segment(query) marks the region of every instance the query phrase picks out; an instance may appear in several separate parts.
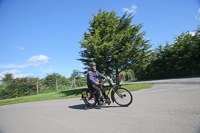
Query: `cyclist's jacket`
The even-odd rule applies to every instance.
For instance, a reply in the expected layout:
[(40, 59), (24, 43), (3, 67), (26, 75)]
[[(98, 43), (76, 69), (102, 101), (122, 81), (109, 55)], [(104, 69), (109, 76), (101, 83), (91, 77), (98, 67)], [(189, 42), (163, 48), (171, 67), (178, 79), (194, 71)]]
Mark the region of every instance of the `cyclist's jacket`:
[(94, 85), (97, 81), (99, 84), (99, 78), (105, 78), (102, 74), (97, 71), (95, 71), (89, 70), (87, 73), (87, 85)]

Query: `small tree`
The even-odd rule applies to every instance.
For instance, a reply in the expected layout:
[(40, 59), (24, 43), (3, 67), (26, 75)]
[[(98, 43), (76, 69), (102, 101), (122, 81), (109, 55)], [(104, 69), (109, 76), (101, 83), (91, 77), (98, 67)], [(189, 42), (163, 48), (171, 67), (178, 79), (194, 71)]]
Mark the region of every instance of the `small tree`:
[(77, 79), (81, 78), (81, 74), (83, 73), (78, 70), (73, 70), (73, 73), (72, 73), (70, 78), (72, 79), (76, 78)]
[(3, 80), (0, 80), (4, 83), (7, 83), (12, 80), (13, 80), (13, 74), (9, 73), (5, 74), (4, 73), (4, 78), (1, 79)]
[(56, 73), (51, 73), (53, 74), (48, 74), (45, 78), (43, 82), (44, 85), (50, 89), (52, 89), (52, 90), (56, 88), (56, 80), (60, 80), (62, 77), (60, 74)]

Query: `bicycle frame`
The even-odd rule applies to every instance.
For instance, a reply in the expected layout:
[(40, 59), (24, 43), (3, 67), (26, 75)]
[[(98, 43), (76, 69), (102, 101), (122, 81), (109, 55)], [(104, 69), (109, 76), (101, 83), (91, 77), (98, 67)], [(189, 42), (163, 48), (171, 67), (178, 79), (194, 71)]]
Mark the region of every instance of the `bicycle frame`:
[[(109, 86), (105, 86), (104, 85), (101, 88), (102, 93), (104, 90), (105, 94), (108, 97), (108, 95), (110, 94), (110, 91), (111, 91), (111, 99), (113, 103), (114, 103), (115, 100), (114, 100), (114, 94), (116, 92), (116, 88), (119, 87), (114, 85), (113, 81), (112, 81), (112, 79), (110, 79), (109, 78), (107, 80), (109, 82)], [(106, 94), (106, 91), (108, 91), (107, 94)], [(104, 88), (108, 88), (108, 89), (104, 89)], [(118, 95), (118, 92), (117, 95)], [(111, 90), (112, 90), (112, 91)]]

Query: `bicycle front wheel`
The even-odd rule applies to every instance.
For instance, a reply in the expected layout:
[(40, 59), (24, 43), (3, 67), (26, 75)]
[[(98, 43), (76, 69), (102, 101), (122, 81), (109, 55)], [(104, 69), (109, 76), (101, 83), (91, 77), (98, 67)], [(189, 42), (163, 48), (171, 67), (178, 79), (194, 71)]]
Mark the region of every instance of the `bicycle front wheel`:
[(117, 104), (124, 107), (128, 106), (132, 103), (133, 99), (133, 97), (131, 93), (128, 89), (121, 87), (119, 88), (117, 88), (114, 93), (113, 96), (114, 99)]

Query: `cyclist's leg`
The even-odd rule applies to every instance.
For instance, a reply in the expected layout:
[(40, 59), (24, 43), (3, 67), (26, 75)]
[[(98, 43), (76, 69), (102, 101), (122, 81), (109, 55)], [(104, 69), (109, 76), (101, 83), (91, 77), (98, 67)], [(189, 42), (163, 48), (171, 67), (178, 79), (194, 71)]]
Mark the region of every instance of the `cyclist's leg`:
[[(100, 94), (98, 87), (96, 89), (96, 87), (92, 85), (88, 85), (88, 87), (95, 95), (98, 100), (99, 96), (98, 94)], [(96, 93), (95, 94), (95, 92), (96, 92)]]
[(92, 85), (90, 86), (93, 91), (96, 91), (95, 95), (96, 95), (97, 100), (99, 104), (102, 104), (100, 100), (101, 98), (101, 94), (100, 96), (101, 89), (100, 88), (95, 86), (96, 85)]

